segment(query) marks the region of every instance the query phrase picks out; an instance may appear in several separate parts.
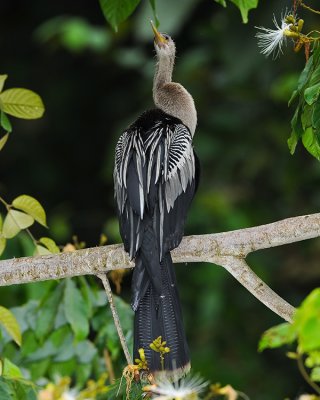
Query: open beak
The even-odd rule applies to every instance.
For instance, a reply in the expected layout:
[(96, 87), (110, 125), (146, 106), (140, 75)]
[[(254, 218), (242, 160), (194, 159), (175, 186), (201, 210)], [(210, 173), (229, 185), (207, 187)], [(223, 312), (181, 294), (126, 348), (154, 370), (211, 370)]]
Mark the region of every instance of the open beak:
[(164, 36), (161, 35), (161, 34), (156, 28), (152, 20), (150, 21), (152, 29), (154, 33), (154, 37), (156, 44), (160, 45), (160, 46), (167, 43), (167, 41)]

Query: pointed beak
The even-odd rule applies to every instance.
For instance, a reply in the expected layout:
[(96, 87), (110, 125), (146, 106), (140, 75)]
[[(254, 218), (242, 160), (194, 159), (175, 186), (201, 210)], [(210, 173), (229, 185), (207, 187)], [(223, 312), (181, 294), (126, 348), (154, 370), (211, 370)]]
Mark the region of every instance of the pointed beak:
[(152, 29), (154, 33), (154, 39), (156, 43), (156, 44), (161, 45), (168, 43), (164, 36), (162, 36), (160, 32), (157, 29), (154, 24), (152, 20), (150, 21)]

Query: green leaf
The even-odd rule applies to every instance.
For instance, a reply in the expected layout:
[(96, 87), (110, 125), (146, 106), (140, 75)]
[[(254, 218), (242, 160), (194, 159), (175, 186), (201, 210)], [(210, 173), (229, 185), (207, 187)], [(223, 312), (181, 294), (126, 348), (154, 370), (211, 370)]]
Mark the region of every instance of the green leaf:
[(248, 12), (252, 9), (256, 8), (259, 0), (231, 0), (231, 2), (235, 4), (240, 10), (243, 22), (243, 23), (247, 23), (248, 21)]
[(3, 237), (1, 233), (0, 234), (0, 256), (1, 256), (5, 249), (6, 245), (6, 239)]
[(13, 378), (23, 378), (23, 376), (19, 367), (17, 366), (8, 359), (6, 358), (4, 358), (3, 363), (3, 371), (2, 375), (6, 377)]
[(26, 228), (30, 226), (34, 223), (34, 218), (31, 216), (22, 212), (11, 209), (5, 218), (3, 226), (3, 236), (8, 239), (12, 238), (18, 234), (21, 230)]
[(36, 256), (38, 255), (42, 256), (44, 255), (48, 255), (53, 254), (45, 247), (40, 245), (36, 245), (35, 250), (33, 254)]
[(289, 149), (291, 154), (294, 154), (296, 146), (299, 140), (302, 136), (304, 132), (302, 127), (301, 118), (301, 108), (302, 107), (298, 106), (293, 117), (291, 121), (291, 126), (292, 128), (291, 135), (287, 141)]
[(140, 0), (99, 0), (101, 8), (106, 19), (110, 24), (116, 32), (118, 29), (118, 25), (129, 17), (133, 12), (137, 6), (140, 2)]
[(314, 55), (312, 55), (309, 59), (301, 73), (299, 78), (298, 83), (297, 89), (300, 93), (309, 80), (311, 76), (311, 74), (313, 70)]
[(318, 84), (312, 86), (305, 89), (304, 94), (304, 98), (307, 103), (307, 104), (312, 105), (318, 99), (320, 92), (320, 83), (316, 83)]
[(9, 133), (6, 133), (0, 140), (0, 151), (2, 150), (6, 143), (8, 139), (9, 135)]
[(82, 340), (86, 338), (89, 332), (89, 325), (88, 321), (87, 308), (84, 301), (80, 291), (76, 286), (73, 280), (69, 279), (68, 278), (64, 295), (64, 304), (65, 314), (67, 319), (71, 326), (77, 340)]
[(316, 367), (312, 369), (310, 377), (312, 381), (320, 382), (320, 367)]
[(305, 130), (309, 127), (312, 127), (312, 119), (313, 107), (308, 105), (309, 104), (305, 104), (303, 108), (303, 111), (301, 117), (301, 121), (303, 129)]
[(12, 131), (12, 127), (9, 119), (5, 113), (1, 110), (0, 111), (0, 124), (3, 128), (5, 131), (10, 133)]
[(32, 91), (27, 89), (19, 88), (14, 88), (6, 90), (0, 94), (1, 107), (4, 112), (8, 114), (19, 118), (28, 119), (36, 119), (42, 117), (45, 109), (42, 101), (39, 95)]
[(260, 340), (258, 348), (259, 351), (263, 351), (267, 348), (274, 348), (279, 347), (285, 344), (289, 344), (293, 342), (296, 338), (296, 333), (293, 328), (291, 323), (284, 323), (271, 328), (265, 332)]
[(0, 396), (1, 400), (37, 400), (37, 396), (34, 384), (24, 379), (18, 378), (13, 378), (15, 379), (4, 377), (0, 377)]
[(20, 328), (18, 323), (15, 317), (12, 312), (4, 307), (0, 306), (0, 324), (5, 328), (8, 333), (16, 343), (20, 346), (21, 346), (21, 342), (22, 340)]
[(0, 92), (2, 91), (4, 84), (8, 76), (9, 75), (4, 74), (6, 75), (0, 75)]
[(320, 351), (310, 351), (308, 354), (308, 356), (305, 361), (305, 364), (308, 368), (312, 368), (316, 366), (320, 366)]
[(56, 245), (55, 241), (50, 238), (46, 237), (43, 237), (39, 239), (39, 242), (43, 244), (49, 251), (51, 253), (55, 254), (60, 253), (60, 250), (58, 246)]
[(319, 314), (320, 306), (320, 288), (316, 288), (318, 289), (313, 290), (310, 295), (306, 298), (298, 309), (294, 317), (294, 326), (298, 334), (298, 339), (299, 347), (300, 351), (304, 352), (319, 351), (320, 347), (320, 312)]
[(86, 278), (83, 276), (78, 277), (80, 284), (80, 289), (85, 303), (86, 309), (86, 314), (87, 314), (90, 319), (93, 313), (93, 305), (92, 303), (94, 296), (90, 287), (87, 282)]
[(156, 0), (149, 0), (149, 2), (151, 6), (153, 13), (153, 14), (155, 25), (158, 29), (159, 26), (159, 20), (157, 15), (156, 6)]
[(54, 286), (52, 290), (45, 296), (43, 300), (40, 304), (38, 308), (39, 310), (37, 314), (37, 319), (35, 331), (37, 338), (41, 341), (50, 333), (53, 327), (59, 304), (62, 298), (64, 284), (60, 283), (58, 286)]
[(20, 195), (15, 199), (13, 200), (12, 205), (16, 208), (23, 211), (33, 217), (37, 222), (46, 227), (47, 227), (46, 222), (46, 216), (45, 211), (39, 201), (32, 197), (28, 195)]
[(216, 2), (224, 7), (226, 7), (226, 0), (215, 0), (215, 2)]
[(3, 223), (1, 213), (0, 216), (0, 257), (5, 249), (6, 245), (6, 240), (3, 236), (2, 233), (2, 229)]
[(87, 340), (79, 342), (75, 346), (75, 353), (79, 363), (83, 363), (86, 364), (91, 363), (94, 357), (97, 353), (97, 350), (93, 343), (88, 340)]
[(320, 145), (312, 127), (308, 127), (304, 132), (302, 136), (302, 142), (305, 147), (310, 154), (320, 161)]
[(293, 91), (290, 98), (288, 102), (288, 106), (290, 106), (299, 94), (298, 90), (297, 89)]
[(21, 349), (21, 355), (24, 357), (35, 352), (39, 347), (39, 343), (37, 339), (34, 331), (29, 329), (29, 330), (24, 333), (23, 336), (23, 343)]
[(320, 136), (320, 101), (319, 101), (314, 104), (312, 112), (312, 125), (316, 132), (318, 137)]

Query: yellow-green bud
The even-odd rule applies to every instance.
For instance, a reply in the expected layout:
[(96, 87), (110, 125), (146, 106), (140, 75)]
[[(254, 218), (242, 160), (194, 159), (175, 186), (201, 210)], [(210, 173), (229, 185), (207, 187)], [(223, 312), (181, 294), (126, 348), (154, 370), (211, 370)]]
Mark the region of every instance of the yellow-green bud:
[(290, 23), (294, 24), (295, 23), (295, 19), (293, 15), (289, 15), (285, 18), (285, 22), (288, 23)]
[(285, 30), (284, 30), (283, 34), (288, 37), (294, 38), (296, 38), (294, 39), (299, 38), (299, 33), (291, 31), (287, 29)]
[(304, 22), (304, 20), (303, 19), (299, 19), (298, 24), (298, 32), (301, 32), (303, 28)]

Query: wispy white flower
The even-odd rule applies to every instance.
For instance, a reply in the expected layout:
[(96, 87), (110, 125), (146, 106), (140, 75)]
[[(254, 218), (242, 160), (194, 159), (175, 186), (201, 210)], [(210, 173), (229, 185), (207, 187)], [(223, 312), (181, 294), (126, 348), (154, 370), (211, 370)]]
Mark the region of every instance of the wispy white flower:
[(153, 400), (173, 400), (177, 399), (181, 400), (196, 399), (198, 394), (208, 385), (208, 382), (204, 382), (199, 376), (195, 376), (191, 377), (187, 377), (179, 381), (179, 383), (173, 383), (166, 379), (162, 379), (157, 381), (155, 385), (148, 386), (144, 388), (144, 390), (150, 392), (154, 395)]
[(274, 15), (273, 22), (276, 29), (272, 29), (261, 27), (256, 27), (256, 29), (261, 30), (255, 35), (258, 39), (258, 45), (261, 49), (261, 53), (267, 56), (274, 54), (274, 58), (278, 57), (280, 53), (283, 53), (282, 47), (286, 42), (287, 35), (285, 34), (290, 30), (290, 26), (294, 25), (290, 22), (295, 18), (291, 13), (287, 13), (281, 17), (281, 21), (279, 25)]
[(76, 400), (77, 398), (77, 392), (74, 390), (68, 390), (70, 391), (66, 391), (62, 393), (61, 398), (63, 400)]

